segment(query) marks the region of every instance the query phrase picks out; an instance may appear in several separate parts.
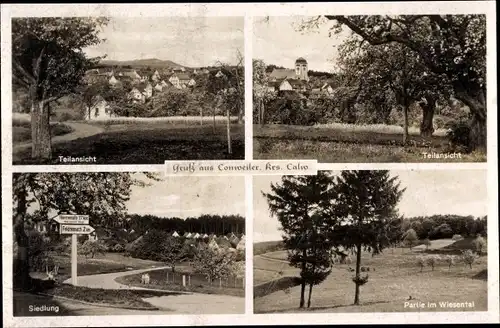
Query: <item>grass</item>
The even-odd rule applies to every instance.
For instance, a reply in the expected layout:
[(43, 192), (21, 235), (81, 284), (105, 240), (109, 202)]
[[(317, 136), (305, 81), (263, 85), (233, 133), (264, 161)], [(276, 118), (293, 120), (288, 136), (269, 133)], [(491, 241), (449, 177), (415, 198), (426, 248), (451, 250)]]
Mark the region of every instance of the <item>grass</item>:
[[(193, 273), (190, 268), (182, 267), (177, 267), (175, 275), (173, 275), (171, 269), (157, 270), (149, 272), (150, 278), (150, 283), (149, 288), (163, 289), (171, 291), (183, 291), (210, 294), (219, 294), (244, 297), (245, 293), (244, 286), (245, 278), (223, 282), (223, 286), (219, 288), (219, 280), (214, 281), (211, 285), (203, 275)], [(141, 278), (142, 274), (136, 274), (116, 278), (116, 281), (123, 284), (138, 287), (145, 287), (141, 282)], [(191, 275), (191, 286), (182, 287), (182, 275), (186, 274), (186, 285), (189, 281), (187, 276)]]
[(409, 145), (403, 146), (401, 133), (396, 133), (395, 128), (385, 128), (360, 126), (359, 128), (354, 128), (350, 125), (343, 126), (338, 124), (318, 127), (276, 125), (260, 126), (254, 125), (254, 159), (316, 159), (320, 162), (352, 163), (369, 162), (478, 162), (486, 161), (486, 155), (482, 153), (462, 154), (462, 158), (440, 159), (431, 159), (424, 157), (423, 153), (449, 153), (448, 141), (444, 136), (436, 135), (429, 138), (414, 135), (410, 137)]
[[(402, 135), (404, 131), (402, 126), (397, 125), (375, 124), (359, 124), (337, 123), (331, 123), (327, 124), (318, 124), (314, 126), (314, 128), (340, 131), (354, 133), (369, 132), (373, 133), (392, 134), (392, 135), (397, 134)], [(419, 127), (411, 126), (408, 129), (409, 134), (412, 136), (419, 136), (420, 132)], [(436, 129), (433, 135), (436, 136), (442, 137), (446, 136), (447, 130), (445, 129)]]
[(277, 250), (280, 250), (284, 248), (284, 245), (282, 241), (265, 241), (267, 242), (262, 242), (254, 243), (253, 246), (253, 251), (254, 255), (258, 255), (266, 253)]
[(178, 295), (178, 293), (172, 292), (166, 292), (142, 290), (132, 290), (120, 289), (116, 290), (106, 289), (99, 289), (63, 284), (43, 293), (53, 296), (60, 296), (91, 303), (98, 304), (108, 304), (117, 306), (121, 306), (133, 308), (145, 308), (156, 309), (153, 305), (143, 300), (143, 298)]
[[(332, 272), (325, 281), (313, 289), (311, 309), (302, 311), (321, 312), (395, 312), (418, 311), (487, 311), (487, 256), (481, 257), (472, 269), (467, 268), (461, 263), (455, 265), (449, 270), (447, 264), (443, 263), (438, 264), (433, 272), (428, 266), (421, 273), (416, 261), (421, 252), (413, 252), (402, 248), (393, 250), (386, 250), (383, 254), (373, 257), (367, 253), (362, 253), (362, 266), (367, 266), (371, 268), (368, 283), (361, 287), (361, 306), (352, 305), (354, 297), (354, 285), (352, 281), (353, 273), (348, 269), (355, 265), (336, 265)], [(279, 312), (297, 312), (300, 293), (300, 287), (294, 287), (279, 291), (254, 299), (254, 309), (256, 313)], [(276, 259), (286, 259), (286, 251), (272, 253), (267, 257), (258, 256), (254, 260), (254, 282), (264, 281), (281, 276), (287, 276), (290, 272), (279, 274), (282, 268), (296, 270), (296, 277), (299, 271), (290, 267), (285, 263), (280, 262)], [(474, 308), (440, 308), (424, 309), (404, 308), (410, 295), (415, 302), (441, 302), (445, 301), (454, 302), (474, 302)]]
[[(64, 164), (59, 162), (58, 156), (95, 156), (98, 164), (162, 164), (167, 160), (209, 160), (244, 159), (244, 125), (232, 125), (232, 154), (227, 154), (226, 126), (218, 124), (214, 133), (212, 126), (195, 126), (164, 124), (155, 123), (150, 125), (143, 124), (125, 125), (110, 125), (105, 132), (90, 137), (78, 139), (62, 143), (58, 143), (53, 146), (52, 164)], [(31, 149), (26, 149), (14, 154), (13, 159), (14, 164), (41, 164), (30, 159)]]
[[(13, 144), (17, 143), (26, 142), (31, 140), (31, 125), (30, 121), (15, 121), (12, 128), (12, 132)], [(73, 129), (69, 126), (65, 124), (61, 123), (51, 123), (50, 127), (52, 136), (58, 136), (67, 134), (73, 132)]]
[[(132, 125), (138, 125), (146, 123), (151, 124), (162, 123), (160, 124), (185, 125), (201, 125), (202, 122), (204, 126), (213, 124), (214, 118), (213, 116), (204, 116), (201, 118), (198, 116), (171, 116), (169, 117), (126, 117), (112, 118), (105, 120), (87, 121), (87, 123), (102, 126), (125, 125), (131, 126)], [(215, 118), (216, 124), (226, 124), (227, 116), (216, 116)], [(231, 117), (231, 122), (236, 123), (238, 119), (237, 117)]]

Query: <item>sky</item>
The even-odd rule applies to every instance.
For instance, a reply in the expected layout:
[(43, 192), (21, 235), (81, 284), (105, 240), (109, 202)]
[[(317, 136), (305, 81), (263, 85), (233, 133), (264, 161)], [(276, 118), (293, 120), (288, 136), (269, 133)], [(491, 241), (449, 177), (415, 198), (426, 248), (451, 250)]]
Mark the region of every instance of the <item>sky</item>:
[(335, 61), (337, 54), (336, 46), (340, 45), (350, 32), (347, 30), (338, 35), (333, 34), (329, 38), (329, 30), (331, 23), (326, 22), (317, 28), (308, 29), (307, 31), (297, 31), (297, 29), (302, 22), (309, 20), (314, 17), (300, 16), (290, 16), (286, 17), (269, 17), (269, 19), (262, 17), (254, 17), (253, 36), (253, 59), (262, 59), (267, 64), (273, 64), (289, 68), (294, 68), (295, 60), (301, 56), (307, 60), (309, 69), (318, 71), (331, 72), (335, 69)]
[(218, 61), (230, 64), (235, 64), (237, 60), (237, 50), (244, 54), (244, 22), (242, 17), (163, 17), (119, 18), (111, 18), (108, 25), (104, 27), (100, 36), (106, 40), (95, 46), (84, 49), (86, 54), (93, 57), (107, 55), (107, 60), (123, 60), (146, 59), (154, 58), (173, 61), (184, 66), (193, 67), (200, 67), (213, 65)]
[(205, 214), (232, 215), (240, 215), (245, 217), (245, 184), (244, 177), (235, 177), (215, 176), (213, 177), (163, 177), (161, 181), (157, 182), (153, 181), (152, 185), (144, 187), (132, 187), (131, 198), (126, 204), (129, 214), (148, 214), (166, 217), (178, 217), (182, 218), (195, 217)]
[[(477, 218), (488, 214), (487, 184), (487, 175), (486, 170), (406, 170), (404, 171), (391, 171), (391, 176), (398, 175), (402, 186), (407, 188), (398, 206), (399, 213), (406, 217), (425, 216), (439, 214), (472, 215)], [(281, 176), (255, 176), (253, 185), (254, 195), (254, 242), (277, 240), (281, 239), (280, 225), (277, 219), (270, 216), (266, 199), (262, 196), (261, 191), (270, 192), (270, 182), (280, 182)], [(339, 174), (338, 170), (332, 174)]]

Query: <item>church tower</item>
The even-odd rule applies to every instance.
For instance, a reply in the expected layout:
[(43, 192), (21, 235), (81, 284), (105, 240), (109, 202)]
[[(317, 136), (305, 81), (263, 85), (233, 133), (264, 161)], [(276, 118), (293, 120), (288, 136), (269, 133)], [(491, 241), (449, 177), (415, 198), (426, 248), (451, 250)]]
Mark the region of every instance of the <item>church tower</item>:
[(309, 80), (308, 75), (308, 66), (307, 62), (304, 58), (300, 57), (295, 62), (295, 70), (296, 78), (302, 80), (308, 81)]

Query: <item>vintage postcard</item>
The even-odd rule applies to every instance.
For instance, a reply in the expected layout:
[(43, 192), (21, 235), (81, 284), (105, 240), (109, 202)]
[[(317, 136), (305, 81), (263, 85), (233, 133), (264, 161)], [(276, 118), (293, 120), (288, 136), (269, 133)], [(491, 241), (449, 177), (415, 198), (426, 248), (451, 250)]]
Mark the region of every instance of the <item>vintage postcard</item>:
[(496, 41), (495, 1), (403, 2), (72, 4), (6, 4), (1, 6), (2, 244), (3, 320), (5, 327), (73, 327), (258, 325), (472, 323), (499, 323), (498, 180)]

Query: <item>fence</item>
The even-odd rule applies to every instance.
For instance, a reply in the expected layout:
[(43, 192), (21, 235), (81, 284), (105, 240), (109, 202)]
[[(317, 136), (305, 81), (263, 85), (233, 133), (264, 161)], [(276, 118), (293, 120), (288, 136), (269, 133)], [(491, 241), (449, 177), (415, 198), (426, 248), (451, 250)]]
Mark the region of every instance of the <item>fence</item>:
[[(178, 272), (172, 272), (166, 271), (163, 275), (162, 280), (169, 284), (173, 284), (182, 285), (185, 283), (186, 287), (195, 286), (209, 286), (223, 288), (231, 288), (244, 289), (245, 285), (245, 278), (239, 277), (230, 277), (222, 279), (215, 279), (211, 281), (203, 275), (194, 273)], [(155, 279), (154, 275), (151, 273), (152, 278)], [(182, 282), (184, 278), (185, 282)]]

